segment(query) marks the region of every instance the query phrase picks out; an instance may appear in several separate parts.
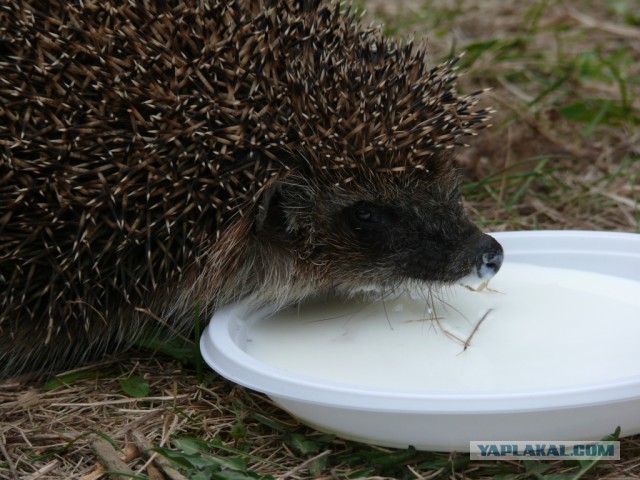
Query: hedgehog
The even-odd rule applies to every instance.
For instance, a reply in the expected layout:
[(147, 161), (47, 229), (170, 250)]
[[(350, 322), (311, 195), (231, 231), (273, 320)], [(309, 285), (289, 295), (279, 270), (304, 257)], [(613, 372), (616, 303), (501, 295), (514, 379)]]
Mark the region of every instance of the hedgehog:
[(32, 371), (44, 374), (124, 350), (143, 334), (160, 329), (183, 335), (192, 329), (196, 310), (205, 319), (219, 307), (244, 298), (251, 305), (290, 305), (312, 296), (347, 296), (389, 293), (416, 284), (435, 289), (471, 276), (487, 280), (499, 270), (504, 255), (501, 246), (466, 217), (454, 155), (455, 147), (485, 127), (491, 111), (477, 107), (479, 93), (458, 94), (455, 60), (430, 66), (424, 45), (384, 38), (379, 28), (363, 26), (360, 18), (341, 4), (299, 0), (146, 0), (123, 2), (107, 0), (62, 1), (10, 0), (0, 4), (0, 376)]

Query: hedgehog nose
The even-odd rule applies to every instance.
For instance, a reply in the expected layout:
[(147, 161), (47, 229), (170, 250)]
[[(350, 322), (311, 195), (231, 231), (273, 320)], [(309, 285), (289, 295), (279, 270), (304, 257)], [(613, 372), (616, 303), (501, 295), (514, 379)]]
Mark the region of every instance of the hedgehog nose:
[(488, 280), (494, 276), (499, 270), (502, 264), (504, 257), (503, 247), (492, 237), (484, 234), (476, 249), (474, 266), (475, 272), (479, 278)]

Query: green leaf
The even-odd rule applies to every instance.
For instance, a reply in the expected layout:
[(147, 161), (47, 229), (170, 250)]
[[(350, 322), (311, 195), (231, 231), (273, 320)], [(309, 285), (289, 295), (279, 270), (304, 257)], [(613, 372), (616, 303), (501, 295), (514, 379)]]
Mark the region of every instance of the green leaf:
[(246, 469), (248, 464), (246, 460), (242, 458), (234, 457), (225, 457), (210, 455), (213, 461), (217, 462), (221, 467), (230, 470), (241, 471)]
[(181, 437), (172, 441), (173, 445), (178, 449), (182, 450), (184, 453), (189, 454), (208, 453), (210, 449), (209, 443), (203, 440), (198, 439), (190, 437)]
[(53, 390), (62, 386), (69, 385), (77, 381), (89, 378), (98, 378), (100, 375), (100, 373), (95, 371), (84, 371), (82, 372), (76, 372), (65, 375), (57, 376), (46, 383), (43, 387), (45, 391), (49, 391)]
[(552, 467), (549, 463), (542, 463), (537, 461), (529, 460), (524, 460), (523, 463), (525, 467), (528, 474), (539, 476)]
[(273, 477), (269, 475), (268, 476), (264, 476), (251, 472), (224, 471), (213, 473), (210, 477), (211, 480), (253, 480), (257, 479), (262, 480), (266, 480), (273, 479)]
[(127, 472), (122, 472), (106, 470), (101, 473), (109, 478), (113, 476), (117, 476), (123, 478), (131, 479), (136, 480), (149, 480), (147, 479), (150, 478), (145, 475), (141, 475), (133, 473), (134, 474)]
[(425, 452), (418, 452), (414, 447), (410, 447), (404, 450), (382, 451), (375, 450), (370, 451), (355, 452), (342, 458), (351, 464), (355, 462), (367, 462), (379, 468), (387, 468), (401, 466), (410, 461), (414, 462), (423, 460), (423, 457), (432, 455), (431, 453)]
[(288, 426), (281, 422), (271, 418), (267, 418), (267, 417), (260, 414), (252, 414), (251, 418), (264, 425), (276, 431), (283, 433), (288, 430)]
[(571, 121), (587, 123), (611, 123), (617, 120), (624, 120), (629, 119), (630, 111), (622, 106), (611, 100), (603, 99), (589, 99), (572, 103), (559, 109), (558, 112), (563, 116)]
[(157, 447), (152, 450), (159, 453), (168, 459), (172, 462), (177, 466), (184, 468), (191, 469), (195, 468), (191, 462), (189, 456), (181, 452), (177, 452), (164, 447)]
[(216, 472), (212, 472), (208, 470), (204, 470), (199, 472), (193, 473), (189, 472), (189, 480), (210, 480), (215, 477), (214, 476)]
[(120, 386), (125, 393), (129, 396), (135, 398), (139, 398), (147, 396), (149, 394), (150, 388), (149, 384), (144, 381), (140, 376), (135, 375), (127, 378), (119, 379)]
[(183, 364), (191, 364), (196, 354), (197, 347), (194, 342), (179, 337), (163, 335), (157, 335), (142, 338), (135, 343), (137, 347), (164, 354)]
[(604, 441), (619, 441), (619, 439), (621, 431), (621, 426), (617, 426), (613, 433), (608, 435), (607, 435), (600, 440)]
[(351, 479), (360, 479), (364, 477), (368, 477), (374, 475), (375, 473), (375, 469), (371, 467), (368, 467), (360, 469), (350, 472), (346, 474), (346, 478)]
[(322, 447), (315, 441), (311, 437), (298, 433), (292, 433), (286, 436), (285, 441), (297, 452), (303, 455), (318, 453)]
[(329, 456), (325, 455), (315, 460), (308, 465), (309, 472), (314, 479), (321, 476), (323, 471), (326, 469), (329, 463)]
[(246, 439), (246, 428), (242, 420), (238, 416), (230, 431), (231, 436), (236, 442), (242, 440)]
[(515, 473), (499, 473), (501, 474), (496, 474), (491, 476), (492, 479), (497, 480), (519, 480), (524, 479), (528, 477), (529, 476), (525, 474)]

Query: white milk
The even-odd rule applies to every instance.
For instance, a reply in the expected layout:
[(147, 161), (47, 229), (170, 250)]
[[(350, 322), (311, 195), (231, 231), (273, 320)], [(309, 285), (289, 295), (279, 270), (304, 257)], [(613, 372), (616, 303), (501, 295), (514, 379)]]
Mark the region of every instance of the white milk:
[[(254, 325), (248, 332), (247, 353), (271, 365), (281, 369), (334, 382), (407, 391), (477, 393), (551, 389), (599, 383), (640, 374), (640, 282), (587, 272), (534, 266), (507, 262), (489, 286), (493, 291), (473, 292), (458, 286), (434, 292), (429, 302), (404, 294), (398, 298), (372, 302), (352, 301), (308, 304), (283, 311)], [(491, 309), (469, 341), (466, 350), (463, 345), (487, 310)]]

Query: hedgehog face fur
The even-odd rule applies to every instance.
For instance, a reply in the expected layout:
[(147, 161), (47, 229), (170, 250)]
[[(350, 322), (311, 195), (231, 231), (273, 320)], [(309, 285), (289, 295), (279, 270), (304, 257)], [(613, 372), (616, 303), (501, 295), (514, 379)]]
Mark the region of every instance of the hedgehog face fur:
[(453, 172), (435, 176), (421, 172), (371, 175), (368, 179), (345, 185), (310, 184), (305, 176), (289, 178), (277, 186), (269, 201), (270, 205), (258, 227), (258, 232), (266, 236), (272, 246), (281, 245), (284, 252), (295, 252), (297, 262), (302, 264), (305, 284), (316, 284), (316, 291), (333, 290), (345, 295), (367, 290), (382, 291), (394, 290), (412, 280), (436, 284), (455, 282), (472, 273), (477, 244), (485, 238), (465, 216)]
[(455, 92), (453, 62), (427, 68), (423, 50), (384, 39), (379, 30), (364, 28), (336, 4), (288, 0), (212, 0), (121, 2), (10, 1), (0, 5), (0, 365), (0, 376), (27, 370), (54, 370), (127, 345), (151, 326), (188, 332), (197, 305), (205, 318), (222, 305), (246, 297), (257, 306), (271, 301), (283, 306), (317, 294), (351, 295), (361, 291), (389, 291), (415, 281), (438, 286), (472, 275), (488, 278), (499, 269), (503, 250), (492, 238), (482, 234), (464, 215), (451, 155), (460, 138), (481, 129), (488, 112), (474, 108), (475, 98)]

